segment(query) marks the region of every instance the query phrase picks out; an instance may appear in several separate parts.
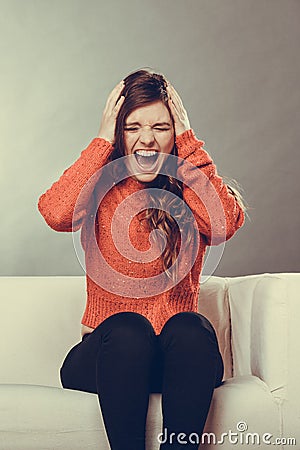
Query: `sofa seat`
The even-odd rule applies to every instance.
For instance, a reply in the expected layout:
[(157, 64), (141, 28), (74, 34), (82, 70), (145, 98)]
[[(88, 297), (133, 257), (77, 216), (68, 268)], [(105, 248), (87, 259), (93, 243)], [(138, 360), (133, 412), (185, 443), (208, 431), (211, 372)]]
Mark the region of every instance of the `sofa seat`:
[[(54, 387), (14, 384), (1, 384), (0, 389), (1, 404), (0, 413), (1, 432), (0, 437), (0, 448), (4, 450), (51, 450), (55, 449), (68, 450), (110, 450), (99, 408), (97, 395), (78, 391)], [(222, 449), (227, 448), (224, 444), (216, 445), (216, 442), (221, 440), (224, 430), (237, 432), (237, 423), (242, 422), (247, 423), (249, 432), (263, 433), (268, 432), (275, 436), (279, 436), (279, 424), (276, 418), (278, 414), (276, 403), (266, 384), (256, 377), (251, 375), (231, 378), (215, 389), (212, 402), (213, 407), (206, 423), (205, 432), (214, 432), (215, 438), (206, 439), (205, 449)], [(158, 435), (161, 440), (170, 438), (162, 429), (161, 394), (150, 394), (149, 405), (147, 420), (147, 445), (149, 449), (155, 450), (159, 448)], [(264, 425), (258, 430), (259, 423)], [(226, 436), (223, 440), (228, 443)], [(250, 448), (259, 448), (254, 445)], [(260, 449), (265, 447), (260, 445)]]

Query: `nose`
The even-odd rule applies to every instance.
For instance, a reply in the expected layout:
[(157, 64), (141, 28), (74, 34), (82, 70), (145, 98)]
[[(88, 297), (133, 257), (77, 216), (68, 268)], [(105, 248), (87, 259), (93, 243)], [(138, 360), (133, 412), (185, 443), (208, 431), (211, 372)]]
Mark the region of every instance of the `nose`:
[(140, 133), (140, 141), (143, 145), (147, 146), (151, 146), (154, 142), (154, 134), (152, 129), (151, 128), (149, 129), (142, 129)]

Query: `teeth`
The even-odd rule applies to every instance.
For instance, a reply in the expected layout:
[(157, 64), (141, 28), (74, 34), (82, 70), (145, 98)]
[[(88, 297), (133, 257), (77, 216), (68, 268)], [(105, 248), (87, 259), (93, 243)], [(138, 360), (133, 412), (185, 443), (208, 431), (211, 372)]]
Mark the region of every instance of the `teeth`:
[(141, 156), (154, 156), (156, 155), (156, 151), (151, 151), (141, 150), (137, 150), (136, 153), (137, 154)]

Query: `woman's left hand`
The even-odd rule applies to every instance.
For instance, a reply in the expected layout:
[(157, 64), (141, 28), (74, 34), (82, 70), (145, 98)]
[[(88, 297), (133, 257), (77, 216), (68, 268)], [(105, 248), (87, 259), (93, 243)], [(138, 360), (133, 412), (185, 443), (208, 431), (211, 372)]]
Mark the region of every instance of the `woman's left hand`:
[(184, 107), (181, 99), (179, 95), (173, 86), (168, 82), (167, 90), (169, 97), (168, 103), (174, 120), (175, 132), (177, 136), (185, 131), (191, 129), (187, 113)]

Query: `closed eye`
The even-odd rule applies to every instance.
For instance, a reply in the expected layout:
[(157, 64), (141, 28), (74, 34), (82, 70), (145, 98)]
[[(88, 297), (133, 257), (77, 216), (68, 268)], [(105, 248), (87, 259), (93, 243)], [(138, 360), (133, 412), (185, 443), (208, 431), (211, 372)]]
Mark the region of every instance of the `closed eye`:
[[(125, 127), (124, 130), (127, 131), (137, 131), (140, 129), (137, 127)], [(168, 131), (171, 129), (169, 128), (165, 128), (157, 127), (152, 128), (157, 131)]]

